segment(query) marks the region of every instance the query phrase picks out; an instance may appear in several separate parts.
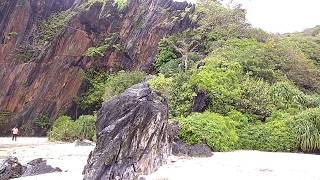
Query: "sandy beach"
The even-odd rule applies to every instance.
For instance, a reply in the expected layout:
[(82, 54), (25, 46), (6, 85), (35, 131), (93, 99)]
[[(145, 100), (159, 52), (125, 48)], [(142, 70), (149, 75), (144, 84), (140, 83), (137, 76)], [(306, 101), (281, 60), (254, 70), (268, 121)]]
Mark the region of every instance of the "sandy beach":
[(55, 180), (60, 178), (65, 179), (79, 179), (79, 180), (83, 178), (82, 173), (83, 168), (85, 165), (89, 154), (94, 148), (94, 146), (77, 146), (73, 143), (56, 143), (48, 142), (47, 138), (18, 138), (18, 142), (14, 142), (9, 138), (0, 138), (0, 157), (10, 156), (14, 156), (18, 158), (20, 163), (24, 164), (34, 159), (38, 158), (42, 158), (46, 159), (48, 164), (54, 167), (59, 167), (64, 172), (58, 173), (54, 173), (35, 176), (20, 178), (17, 179), (30, 180), (40, 180), (44, 179), (49, 180)]
[[(171, 157), (169, 163), (161, 168), (156, 172), (145, 177), (148, 180), (209, 180), (213, 179), (224, 180), (258, 180), (284, 180), (288, 179), (293, 180), (320, 180), (319, 168), (320, 156), (316, 155), (289, 153), (276, 153), (253, 151), (234, 151), (236, 152), (215, 153), (211, 158), (206, 158)], [(48, 164), (52, 166), (61, 168), (63, 172), (20, 178), (18, 179), (27, 180), (48, 180), (65, 179), (80, 180), (84, 177), (81, 174), (86, 162), (88, 154), (93, 150), (94, 146), (84, 147), (76, 147), (74, 143), (54, 143), (48, 142), (46, 138), (19, 138), (17, 142), (12, 142), (10, 138), (0, 138), (0, 156), (8, 156), (10, 155), (18, 157), (20, 162), (25, 163), (36, 158), (43, 158), (48, 160)]]

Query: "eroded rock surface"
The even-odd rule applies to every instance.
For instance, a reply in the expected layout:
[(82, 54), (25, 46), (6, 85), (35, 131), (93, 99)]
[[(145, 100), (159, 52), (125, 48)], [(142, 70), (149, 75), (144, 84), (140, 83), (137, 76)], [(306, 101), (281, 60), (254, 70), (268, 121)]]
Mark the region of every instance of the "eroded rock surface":
[(59, 168), (53, 168), (52, 166), (48, 165), (47, 166), (47, 161), (41, 158), (35, 159), (27, 163), (25, 166), (20, 163), (16, 157), (9, 157), (0, 164), (0, 180), (5, 180), (22, 177), (40, 175), (38, 174), (43, 174), (57, 172), (61, 172), (63, 171)]
[(51, 173), (56, 172), (61, 172), (63, 171), (59, 168), (55, 168), (51, 167), (53, 166), (47, 165), (47, 161), (41, 158), (40, 158), (33, 160), (27, 163), (26, 167), (25, 165), (25, 170), (22, 175), (22, 177), (29, 176), (33, 176), (41, 174)]
[(211, 157), (213, 154), (210, 148), (205, 144), (203, 144), (189, 145), (179, 140), (178, 140), (172, 143), (172, 154), (176, 156), (182, 156), (199, 157)]
[(24, 171), (24, 167), (19, 163), (17, 158), (13, 157), (9, 157), (0, 164), (0, 180), (7, 180), (9, 179), (21, 177)]
[(139, 84), (132, 87), (119, 96), (114, 98), (108, 102), (104, 103), (97, 115), (97, 144), (95, 150), (90, 154), (87, 165), (84, 170), (84, 180), (115, 179), (122, 179), (126, 180), (137, 179), (139, 175), (148, 174), (155, 171), (158, 167), (165, 163), (170, 152), (167, 116), (167, 104), (164, 98), (151, 91), (147, 84)]

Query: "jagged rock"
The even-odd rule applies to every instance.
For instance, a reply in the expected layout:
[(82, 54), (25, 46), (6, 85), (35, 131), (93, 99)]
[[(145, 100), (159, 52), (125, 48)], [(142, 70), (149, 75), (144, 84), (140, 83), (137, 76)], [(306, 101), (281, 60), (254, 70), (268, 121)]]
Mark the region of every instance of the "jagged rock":
[(205, 144), (189, 145), (179, 140), (178, 140), (172, 143), (172, 151), (173, 155), (178, 156), (182, 156), (199, 157), (210, 157), (213, 155), (211, 149)]
[(77, 140), (74, 142), (75, 146), (94, 146), (95, 145), (92, 141), (86, 140)]
[(148, 174), (155, 171), (158, 167), (165, 163), (170, 153), (167, 116), (168, 113), (166, 100), (150, 90), (147, 84), (143, 83), (132, 87), (122, 94), (103, 104), (97, 115), (97, 121), (96, 125), (97, 133), (97, 142), (96, 147), (89, 157), (88, 162), (84, 170), (84, 180), (117, 179), (124, 179), (126, 180), (137, 179), (139, 175)]
[[(51, 122), (58, 116), (61, 111), (67, 112), (71, 115), (77, 114), (77, 107), (73, 108), (73, 100), (82, 90), (82, 72), (90, 68), (96, 68), (110, 71), (127, 70), (142, 70), (148, 72), (152, 71), (152, 66), (159, 42), (163, 37), (186, 29), (192, 26), (191, 16), (194, 11), (194, 5), (183, 2), (176, 2), (172, 0), (128, 0), (126, 7), (121, 10), (115, 5), (114, 0), (105, 0), (105, 3), (98, 2), (87, 6), (83, 4), (88, 1), (73, 0), (1, 0), (0, 7), (0, 112), (9, 112), (13, 115), (0, 125), (0, 134), (5, 135), (10, 133), (10, 127), (17, 125), (25, 135), (45, 135), (44, 131), (36, 127), (34, 122), (39, 115), (45, 115), (49, 117)], [(61, 12), (70, 13), (69, 16), (64, 15), (58, 18), (70, 17), (61, 29), (52, 32), (51, 27), (40, 31), (47, 19), (52, 15)], [(104, 52), (104, 56), (87, 57), (83, 56), (88, 48), (97, 46), (103, 41), (117, 33), (114, 43)], [(48, 41), (40, 38), (51, 33), (55, 36)], [(39, 48), (38, 42), (48, 42), (48, 43)]]
[(54, 168), (52, 166), (48, 165), (47, 166), (47, 161), (42, 159), (43, 158), (39, 158), (34, 160), (33, 160), (27, 163), (24, 173), (23, 172), (22, 177), (28, 176), (32, 176), (42, 174), (57, 172), (61, 172), (63, 171), (59, 168), (58, 167)]
[(169, 123), (168, 127), (168, 131), (170, 139), (170, 142), (174, 142), (174, 141), (178, 140), (178, 133), (180, 129), (179, 124), (177, 121), (173, 121), (175, 122)]
[(175, 122), (169, 124), (168, 130), (170, 137), (170, 141), (172, 150), (172, 154), (176, 156), (181, 156), (200, 157), (211, 157), (212, 155), (211, 149), (205, 144), (189, 145), (181, 141), (178, 137), (178, 133), (180, 129), (179, 123), (177, 121), (173, 121)]
[(0, 180), (8, 180), (8, 179), (21, 177), (24, 171), (24, 167), (19, 163), (17, 158), (15, 157), (10, 157), (5, 160), (4, 160), (0, 166)]
[(202, 91), (198, 91), (200, 92), (197, 92), (197, 94), (193, 99), (193, 103), (191, 111), (194, 112), (204, 112), (209, 107), (210, 103), (210, 99), (207, 93)]
[(205, 144), (195, 144), (197, 145), (193, 145), (189, 146), (188, 156), (193, 157), (211, 157), (213, 155), (211, 149)]

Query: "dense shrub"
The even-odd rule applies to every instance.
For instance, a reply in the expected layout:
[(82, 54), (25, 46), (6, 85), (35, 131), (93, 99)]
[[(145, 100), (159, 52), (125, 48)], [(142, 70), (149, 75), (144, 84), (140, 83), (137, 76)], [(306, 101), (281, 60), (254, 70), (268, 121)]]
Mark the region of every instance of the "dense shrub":
[(241, 73), (242, 73), (240, 64), (236, 62), (229, 62), (225, 61), (215, 58), (208, 58), (206, 62), (206, 66), (192, 74), (191, 79), (192, 85), (196, 86), (198, 89), (208, 93), (211, 99), (211, 106), (212, 104), (211, 110), (215, 112), (224, 114), (234, 109), (235, 103), (239, 100), (241, 91), (241, 83), (242, 79)]
[(271, 87), (270, 92), (271, 100), (276, 109), (283, 109), (281, 110), (292, 108), (296, 108), (298, 109), (303, 108), (306, 103), (306, 97), (304, 93), (288, 82), (279, 82), (275, 84)]
[(97, 71), (93, 70), (89, 70), (83, 74), (83, 88), (85, 92), (75, 98), (75, 101), (81, 108), (86, 114), (93, 114), (95, 110), (96, 111), (99, 110), (103, 101), (103, 97), (105, 89), (105, 83), (109, 77), (109, 74), (106, 72)]
[(156, 57), (154, 65), (156, 69), (156, 70), (160, 71), (160, 68), (164, 65), (169, 62), (173, 62), (174, 60), (178, 59), (177, 53), (173, 47), (172, 43), (174, 43), (169, 39), (167, 39), (165, 38), (160, 41), (158, 49), (159, 52), (157, 56)]
[(238, 138), (234, 123), (230, 118), (221, 116), (221, 115), (214, 113), (206, 112), (201, 114), (197, 113), (191, 115), (186, 118), (179, 119), (181, 129), (179, 133), (179, 138), (190, 144), (206, 143), (212, 150), (217, 151), (229, 151), (235, 149)]
[(74, 121), (71, 118), (67, 116), (62, 116), (57, 119), (54, 123), (52, 129), (48, 134), (50, 140), (61, 141), (68, 141), (66, 142), (73, 141), (78, 139), (82, 140), (83, 139), (95, 140), (95, 116), (87, 115), (85, 116), (80, 116), (78, 120)]
[(174, 117), (187, 116), (190, 112), (190, 111), (192, 104), (192, 99), (195, 95), (195, 94), (192, 89), (191, 83), (189, 81), (189, 75), (184, 73), (180, 73), (182, 74), (176, 74), (174, 77), (166, 78), (161, 74), (149, 81), (149, 84), (152, 89), (158, 91), (164, 95), (168, 99), (169, 105), (169, 113), (170, 117)]
[(320, 85), (319, 80), (320, 75), (319, 71), (313, 62), (309, 59), (306, 56), (300, 49), (296, 48), (289, 43), (284, 42), (286, 41), (270, 40), (265, 45), (266, 49), (266, 53), (265, 57), (271, 61), (275, 65), (276, 69), (280, 71), (301, 90), (305, 92), (311, 92), (309, 91), (318, 92)]
[(265, 82), (262, 80), (256, 80), (248, 78), (247, 80), (243, 82), (241, 89), (240, 99), (237, 103), (237, 109), (241, 111), (242, 112), (251, 114), (257, 116), (258, 119), (264, 120), (269, 116), (270, 116), (272, 109), (271, 105), (269, 91), (270, 93), (270, 84)]
[(61, 116), (63, 117), (59, 117), (54, 123), (52, 129), (49, 133), (48, 135), (50, 140), (65, 141), (72, 141), (76, 139), (77, 139), (75, 129), (76, 129), (74, 124), (70, 117), (66, 116)]
[(40, 128), (44, 130), (48, 130), (50, 128), (51, 124), (50, 120), (48, 116), (49, 115), (42, 115), (38, 117), (35, 119), (35, 125)]
[(173, 79), (172, 77), (168, 78), (164, 78), (166, 77), (162, 74), (160, 74), (147, 82), (149, 83), (151, 89), (152, 89), (159, 92), (163, 95), (168, 98), (170, 98), (171, 89), (170, 89)]
[(309, 109), (305, 111), (304, 111), (297, 115), (293, 117), (293, 119), (290, 123), (290, 125), (296, 134), (297, 135), (297, 139), (299, 146), (300, 150), (304, 151), (305, 152), (310, 152), (319, 151), (320, 149), (320, 108), (315, 108), (317, 109)]
[(269, 151), (275, 152), (278, 151), (289, 152), (297, 150), (297, 143), (294, 132), (289, 128), (287, 121), (273, 121), (263, 124), (252, 124), (245, 127), (239, 130), (239, 148), (242, 149), (254, 150)]
[[(284, 36), (274, 36), (253, 28), (245, 21), (245, 11), (239, 7), (227, 8), (215, 1), (198, 1), (196, 9), (196, 13), (191, 17), (193, 21), (198, 23), (196, 27), (167, 37), (161, 41), (155, 64), (157, 72), (162, 74), (150, 81), (150, 87), (163, 93), (168, 99), (171, 117), (187, 117), (179, 118), (182, 128), (179, 135), (181, 139), (191, 144), (206, 143), (214, 150), (221, 151), (236, 149), (250, 149), (268, 151), (297, 151), (310, 152), (319, 151), (320, 143), (319, 114), (320, 98), (319, 39), (319, 27), (307, 33)], [(209, 97), (209, 106), (203, 114), (189, 114), (195, 90), (203, 92)]]
[(138, 71), (134, 71), (130, 72), (131, 71), (124, 72), (126, 71), (121, 71), (117, 73), (109, 76), (109, 77), (105, 83), (104, 86), (104, 97), (103, 95), (104, 100), (108, 100), (114, 96), (119, 95), (119, 94), (124, 92), (127, 89), (133, 85), (136, 84), (140, 83), (144, 81), (145, 75), (143, 72)]
[(144, 81), (145, 73), (137, 71), (129, 72), (121, 71), (115, 74), (109, 74), (106, 72), (89, 71), (84, 74), (84, 83), (87, 87), (86, 92), (75, 98), (75, 100), (79, 106), (83, 109), (86, 114), (92, 114), (101, 108), (102, 102), (108, 100), (114, 96), (118, 95), (123, 92), (128, 88), (133, 85)]
[(111, 45), (115, 44), (118, 39), (119, 35), (118, 33), (112, 33), (112, 34), (102, 41), (99, 45), (95, 47), (91, 47), (87, 49), (85, 53), (82, 55), (89, 57), (95, 57), (104, 56), (107, 50), (108, 49), (114, 47)]
[(96, 117), (91, 115), (84, 115), (86, 116), (81, 116), (74, 122), (75, 124), (75, 132), (78, 140), (79, 139), (83, 139), (94, 140), (95, 132), (95, 127)]

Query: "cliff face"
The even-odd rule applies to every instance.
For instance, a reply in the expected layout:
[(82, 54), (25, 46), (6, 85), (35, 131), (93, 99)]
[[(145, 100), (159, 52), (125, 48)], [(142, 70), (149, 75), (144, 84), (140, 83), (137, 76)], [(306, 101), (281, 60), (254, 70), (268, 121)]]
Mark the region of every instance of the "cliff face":
[(47, 115), (52, 122), (59, 113), (66, 111), (70, 108), (73, 99), (80, 90), (81, 81), (81, 73), (86, 69), (94, 67), (114, 71), (125, 69), (137, 69), (147, 71), (152, 71), (152, 63), (157, 50), (157, 46), (161, 38), (169, 34), (181, 31), (191, 26), (190, 17), (194, 10), (194, 6), (187, 3), (174, 2), (170, 0), (129, 0), (125, 5), (109, 0), (91, 0), (87, 2), (82, 0), (0, 0), (0, 134), (7, 134), (12, 126), (17, 125), (26, 133), (30, 135), (35, 135), (40, 133), (35, 124), (35, 120), (42, 115)]

